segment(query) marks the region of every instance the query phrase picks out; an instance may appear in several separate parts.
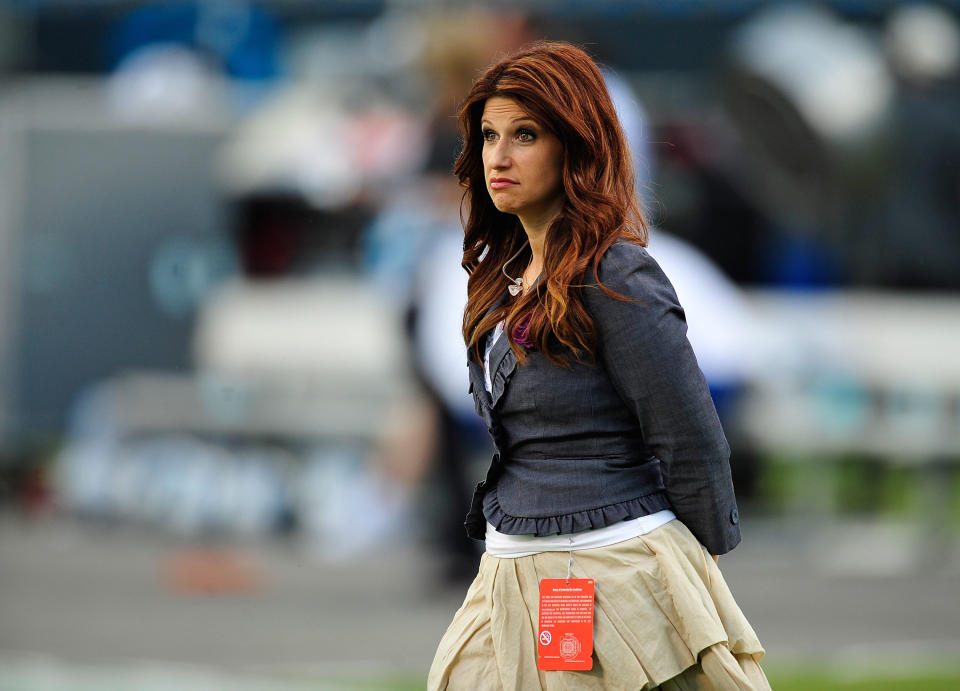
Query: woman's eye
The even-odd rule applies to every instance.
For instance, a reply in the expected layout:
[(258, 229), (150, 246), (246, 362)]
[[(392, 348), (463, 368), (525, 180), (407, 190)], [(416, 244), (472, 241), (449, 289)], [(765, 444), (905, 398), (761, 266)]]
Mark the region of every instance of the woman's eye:
[(517, 136), (518, 140), (522, 142), (529, 142), (534, 140), (537, 136), (530, 130), (522, 129), (518, 131)]
[(482, 136), (484, 140), (489, 142), (494, 140), (496, 135), (492, 130), (487, 129), (482, 131)]

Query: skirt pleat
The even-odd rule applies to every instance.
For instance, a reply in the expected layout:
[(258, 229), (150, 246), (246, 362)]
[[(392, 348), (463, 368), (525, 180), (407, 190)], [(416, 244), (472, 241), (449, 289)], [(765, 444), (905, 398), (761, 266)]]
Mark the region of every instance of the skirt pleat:
[(769, 690), (770, 686), (756, 658), (748, 654), (734, 655), (724, 644), (716, 644), (702, 652), (700, 663), (687, 669), (679, 675), (656, 688), (661, 691), (744, 691)]
[[(514, 560), (498, 560), (497, 575), (494, 581), (491, 612), (493, 645), (495, 650), (514, 649), (513, 655), (497, 655), (498, 678), (499, 688), (535, 689), (541, 686), (537, 668), (526, 663), (526, 659), (536, 659), (536, 621), (532, 620), (530, 605), (526, 600), (532, 587), (530, 569), (519, 569)], [(537, 612), (537, 603), (533, 603), (533, 612)]]
[(548, 552), (512, 559), (482, 556), (479, 573), (438, 647), (428, 681), (429, 690), (482, 691), (642, 690), (660, 687), (674, 691), (693, 689), (769, 689), (759, 663), (765, 651), (733, 598), (717, 565), (681, 521), (674, 520), (644, 535), (611, 546), (573, 552), (572, 577), (595, 579), (594, 668), (588, 671), (543, 671), (536, 669), (540, 579), (566, 577), (570, 552)]

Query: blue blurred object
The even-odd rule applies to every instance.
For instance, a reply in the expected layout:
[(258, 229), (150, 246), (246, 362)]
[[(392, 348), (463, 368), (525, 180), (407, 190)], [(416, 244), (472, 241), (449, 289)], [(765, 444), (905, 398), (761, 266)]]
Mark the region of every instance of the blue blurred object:
[(278, 28), (272, 16), (262, 9), (244, 2), (174, 2), (150, 4), (133, 10), (121, 20), (110, 41), (111, 66), (115, 69), (129, 56), (144, 47), (157, 44), (175, 44), (192, 48), (203, 54), (213, 57), (226, 73), (235, 78), (246, 80), (271, 80), (280, 74), (278, 57), (280, 40)]
[(727, 419), (731, 416), (739, 402), (745, 388), (743, 383), (739, 382), (708, 382), (709, 390), (712, 399), (717, 410), (718, 415), (722, 421)]
[(787, 233), (771, 234), (766, 245), (766, 259), (759, 264), (767, 268), (767, 282), (781, 287), (797, 290), (821, 289), (839, 285), (843, 278), (837, 262), (823, 242), (812, 235)]

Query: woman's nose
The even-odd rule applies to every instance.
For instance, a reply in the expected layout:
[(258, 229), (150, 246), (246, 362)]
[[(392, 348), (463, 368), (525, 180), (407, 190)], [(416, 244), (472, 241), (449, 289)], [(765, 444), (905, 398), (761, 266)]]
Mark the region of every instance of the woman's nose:
[(509, 167), (510, 163), (510, 159), (508, 147), (508, 143), (502, 140), (496, 142), (490, 151), (489, 160), (490, 165), (495, 168), (502, 168)]

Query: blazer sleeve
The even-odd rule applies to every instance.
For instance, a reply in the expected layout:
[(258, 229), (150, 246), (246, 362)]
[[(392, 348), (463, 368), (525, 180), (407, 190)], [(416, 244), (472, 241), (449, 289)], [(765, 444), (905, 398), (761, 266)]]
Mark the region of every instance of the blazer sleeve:
[(618, 242), (601, 258), (598, 277), (605, 286), (631, 300), (625, 301), (610, 297), (594, 283), (584, 289), (584, 303), (593, 318), (598, 334), (598, 359), (608, 372), (612, 385), (638, 420), (646, 448), (660, 460), (666, 492), (676, 515), (711, 554), (724, 554), (740, 543), (739, 518), (729, 465), (729, 449), (705, 380), (686, 335), (685, 314), (667, 277), (643, 246)]

